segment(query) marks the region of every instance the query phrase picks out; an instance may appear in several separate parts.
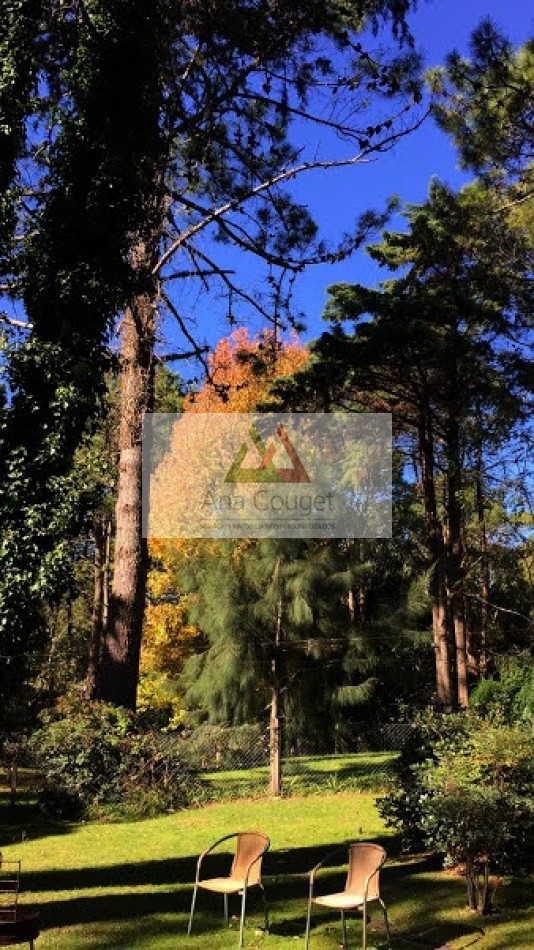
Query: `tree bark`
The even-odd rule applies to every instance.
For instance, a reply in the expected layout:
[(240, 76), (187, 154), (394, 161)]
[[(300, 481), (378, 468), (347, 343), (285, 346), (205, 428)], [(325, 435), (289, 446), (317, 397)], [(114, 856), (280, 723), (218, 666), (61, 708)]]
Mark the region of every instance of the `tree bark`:
[(488, 633), (490, 590), (490, 573), (486, 523), (484, 501), (484, 488), (482, 467), (482, 452), (480, 446), (477, 446), (476, 459), (476, 503), (479, 531), (481, 558), (481, 594), (480, 631), (477, 655), (478, 663), (478, 675), (483, 677), (487, 670), (488, 656), (488, 647), (487, 643)]
[[(120, 382), (119, 469), (115, 522), (116, 526), (113, 581), (109, 601), (109, 612), (96, 684), (96, 695), (99, 699), (134, 710), (136, 703), (148, 563), (147, 541), (142, 537), (142, 431), (145, 414), (153, 408), (155, 317), (157, 296), (146, 293), (138, 295), (124, 314), (121, 329)], [(136, 249), (136, 267), (149, 268), (151, 261), (149, 251), (144, 244)]]
[(455, 698), (451, 670), (447, 616), (445, 554), (442, 524), (438, 516), (434, 470), (434, 456), (433, 429), (429, 412), (423, 414), (419, 426), (419, 451), (427, 540), (431, 563), (430, 592), (432, 604), (432, 620), (436, 675), (436, 702), (440, 708), (448, 710), (453, 707)]
[[(273, 652), (271, 667), (272, 680), (271, 689), (270, 722), (270, 784), (271, 794), (275, 797), (280, 797), (282, 790), (282, 753), (283, 735), (281, 709), (281, 685), (280, 652), (282, 633), (282, 602), (280, 598), (277, 610), (277, 614), (275, 622)], [(277, 561), (276, 572), (279, 578), (280, 568), (280, 561)]]
[(273, 682), (270, 709), (270, 788), (271, 794), (275, 797), (280, 797), (282, 788), (282, 773), (281, 764), (282, 742), (282, 733), (280, 711), (280, 694), (276, 669), (277, 660), (273, 660), (273, 677), (277, 679)]
[(462, 513), (461, 490), (462, 486), (458, 414), (453, 395), (451, 394), (449, 422), (447, 436), (448, 462), (447, 479), (447, 504), (448, 526), (447, 549), (447, 581), (449, 605), (454, 632), (458, 706), (462, 708), (468, 707), (467, 640), (465, 618), (464, 573), (462, 531)]

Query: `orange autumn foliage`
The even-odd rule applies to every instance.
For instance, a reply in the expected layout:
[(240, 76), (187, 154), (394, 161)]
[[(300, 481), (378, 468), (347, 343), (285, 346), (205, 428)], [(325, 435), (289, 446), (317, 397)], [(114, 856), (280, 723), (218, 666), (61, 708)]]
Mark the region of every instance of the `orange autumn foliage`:
[(184, 411), (201, 412), (253, 412), (260, 402), (268, 401), (269, 388), (276, 379), (292, 375), (304, 367), (309, 359), (309, 352), (295, 334), (290, 340), (276, 343), (273, 333), (266, 331), (251, 340), (246, 329), (239, 329), (219, 342), (208, 360), (211, 381), (206, 381), (198, 393), (188, 396), (184, 403)]
[[(199, 632), (187, 620), (188, 596), (180, 597), (180, 576), (187, 561), (208, 554), (218, 555), (218, 542), (199, 539), (159, 539), (150, 541), (149, 548), (154, 565), (149, 574), (148, 585), (149, 602), (146, 613), (141, 668), (140, 707), (172, 706), (174, 724), (178, 725), (185, 719), (182, 704), (174, 686), (186, 659), (199, 645)], [(184, 400), (184, 412), (202, 413), (252, 412), (260, 402), (268, 401), (269, 390), (274, 380), (294, 374), (304, 366), (309, 358), (309, 352), (296, 336), (277, 344), (269, 331), (250, 339), (247, 329), (240, 329), (220, 341), (209, 358), (210, 380), (205, 382), (201, 389)], [(247, 542), (241, 541), (239, 547), (246, 546)]]

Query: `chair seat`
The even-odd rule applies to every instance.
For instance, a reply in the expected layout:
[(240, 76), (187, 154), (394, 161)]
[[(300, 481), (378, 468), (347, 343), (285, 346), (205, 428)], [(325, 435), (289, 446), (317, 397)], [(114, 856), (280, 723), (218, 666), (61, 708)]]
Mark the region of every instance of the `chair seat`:
[(240, 892), (244, 889), (245, 881), (229, 877), (223, 877), (221, 878), (208, 879), (199, 882), (199, 887), (213, 892), (224, 894), (235, 894)]
[[(365, 896), (344, 891), (323, 896), (314, 897), (313, 902), (319, 905), (341, 910), (354, 908), (363, 906)], [(370, 902), (368, 898), (368, 903)]]

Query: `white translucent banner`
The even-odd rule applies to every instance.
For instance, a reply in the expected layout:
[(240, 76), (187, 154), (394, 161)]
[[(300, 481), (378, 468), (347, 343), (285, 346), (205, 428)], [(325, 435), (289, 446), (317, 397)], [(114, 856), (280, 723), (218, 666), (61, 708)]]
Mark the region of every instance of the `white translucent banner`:
[(391, 418), (390, 414), (336, 413), (185, 413), (180, 415), (154, 414), (147, 416), (143, 439), (143, 536), (153, 538), (391, 538)]

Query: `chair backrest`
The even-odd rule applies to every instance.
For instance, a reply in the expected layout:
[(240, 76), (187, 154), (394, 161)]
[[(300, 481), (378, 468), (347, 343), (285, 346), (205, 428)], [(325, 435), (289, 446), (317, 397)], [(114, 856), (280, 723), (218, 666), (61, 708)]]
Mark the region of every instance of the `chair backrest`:
[(237, 836), (236, 852), (233, 862), (230, 877), (243, 881), (249, 868), (248, 887), (261, 882), (261, 865), (263, 856), (270, 846), (269, 838), (262, 834), (254, 832), (239, 832)]
[(17, 916), (17, 908), (20, 883), (20, 879), (21, 861), (5, 861), (0, 852), (0, 922), (15, 921)]
[(379, 898), (379, 870), (384, 863), (387, 856), (385, 850), (378, 845), (370, 843), (354, 843), (349, 846), (349, 866), (345, 890), (350, 893), (361, 895), (364, 893), (367, 879), (372, 875), (368, 888), (367, 899)]

